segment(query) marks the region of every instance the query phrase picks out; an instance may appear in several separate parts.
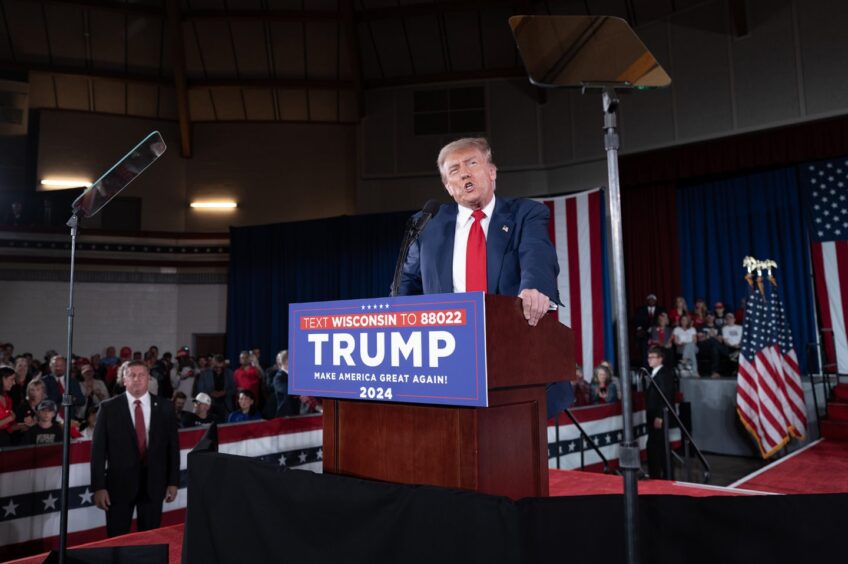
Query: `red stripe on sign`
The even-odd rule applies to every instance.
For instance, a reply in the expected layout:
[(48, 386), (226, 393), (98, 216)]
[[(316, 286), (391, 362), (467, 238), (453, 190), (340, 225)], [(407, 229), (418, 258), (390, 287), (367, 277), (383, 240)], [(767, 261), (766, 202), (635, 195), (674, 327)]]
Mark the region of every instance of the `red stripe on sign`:
[(592, 275), (591, 290), (593, 308), (592, 315), (594, 319), (593, 328), (593, 353), (592, 366), (597, 365), (604, 357), (604, 308), (602, 276), (602, 266), (601, 262), (603, 254), (599, 217), (600, 217), (600, 191), (596, 191), (588, 195), (588, 204), (591, 258), (591, 271)]
[[(818, 302), (821, 328), (832, 328), (832, 321), (830, 312), (828, 292), (824, 266), (823, 253), (823, 243), (813, 243), (811, 246), (811, 255), (814, 272), (814, 278)], [(836, 362), (836, 356), (834, 340), (832, 332), (822, 332), (822, 338), (824, 343), (825, 353), (825, 364)]]
[(568, 255), (570, 259), (569, 272), (569, 296), (570, 302), (566, 305), (571, 307), (571, 326), (573, 330), (574, 342), (574, 348), (577, 364), (583, 365), (588, 359), (582, 359), (582, 320), (580, 282), (579, 248), (578, 231), (577, 208), (576, 198), (565, 199), (565, 207), (566, 227)]
[[(842, 314), (842, 321), (843, 325), (838, 327), (833, 327), (834, 336), (839, 335), (839, 339), (835, 343), (844, 343), (844, 335), (846, 331), (845, 323), (848, 323), (848, 241), (836, 241), (834, 243), (839, 275), (839, 284), (841, 300)], [(834, 362), (838, 362), (840, 355), (846, 354), (846, 350), (835, 349)], [(837, 366), (844, 366), (845, 360), (843, 357)], [(836, 372), (840, 372), (837, 368)]]

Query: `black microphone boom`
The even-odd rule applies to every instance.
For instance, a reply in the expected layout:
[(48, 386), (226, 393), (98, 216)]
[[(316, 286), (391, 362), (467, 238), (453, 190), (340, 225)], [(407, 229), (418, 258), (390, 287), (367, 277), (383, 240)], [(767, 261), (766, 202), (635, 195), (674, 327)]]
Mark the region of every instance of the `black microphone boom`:
[(429, 221), (436, 216), (441, 206), (439, 202), (435, 200), (429, 200), (425, 204), (421, 212), (412, 217), (408, 223), (408, 228), (405, 234), (401, 247), (392, 282), (390, 294), (392, 297), (397, 296), (404, 263), (407, 257), (409, 249), (419, 236)]

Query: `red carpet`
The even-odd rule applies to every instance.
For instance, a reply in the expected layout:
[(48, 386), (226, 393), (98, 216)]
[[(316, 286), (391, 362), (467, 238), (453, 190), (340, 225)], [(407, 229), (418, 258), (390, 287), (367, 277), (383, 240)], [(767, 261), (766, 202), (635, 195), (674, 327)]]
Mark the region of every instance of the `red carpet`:
[[(621, 476), (579, 471), (549, 469), (550, 496), (571, 496), (584, 495), (623, 494), (623, 480)], [(696, 497), (749, 495), (759, 493), (742, 490), (733, 490), (721, 487), (661, 480), (643, 480), (638, 483), (638, 495), (680, 495)]]
[(732, 487), (740, 487), (750, 490), (788, 494), (848, 493), (848, 442), (823, 439), (786, 457), (735, 483)]
[[(90, 548), (110, 546), (130, 546), (150, 544), (169, 544), (169, 562), (176, 563), (181, 562), (181, 557), (183, 534), (183, 524), (179, 524), (148, 531), (140, 532), (77, 546), (71, 548)], [(48, 554), (34, 556), (14, 561), (10, 564), (41, 564)]]

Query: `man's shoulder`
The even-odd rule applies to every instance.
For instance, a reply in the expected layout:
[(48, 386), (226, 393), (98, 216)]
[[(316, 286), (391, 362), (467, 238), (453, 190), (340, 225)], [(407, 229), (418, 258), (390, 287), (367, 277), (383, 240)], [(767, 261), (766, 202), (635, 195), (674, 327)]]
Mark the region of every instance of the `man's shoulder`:
[(121, 393), (101, 402), (99, 405), (100, 410), (107, 409), (105, 410), (112, 409), (114, 405), (122, 403), (126, 405), (126, 391)]

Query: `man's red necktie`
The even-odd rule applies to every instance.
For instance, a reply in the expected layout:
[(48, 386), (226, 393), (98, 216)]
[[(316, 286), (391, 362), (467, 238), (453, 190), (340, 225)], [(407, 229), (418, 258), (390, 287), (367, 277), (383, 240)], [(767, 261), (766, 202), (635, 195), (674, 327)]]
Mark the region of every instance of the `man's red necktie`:
[(472, 214), (474, 220), (469, 233), (466, 252), (466, 291), (470, 292), (475, 291), (487, 292), (487, 272), (486, 249), (486, 240), (481, 223), (485, 215), (481, 210), (475, 210)]
[(143, 412), (140, 400), (135, 400), (134, 404), (135, 406), (135, 428), (139, 450), (139, 454), (142, 459), (144, 459), (146, 452), (146, 431)]

